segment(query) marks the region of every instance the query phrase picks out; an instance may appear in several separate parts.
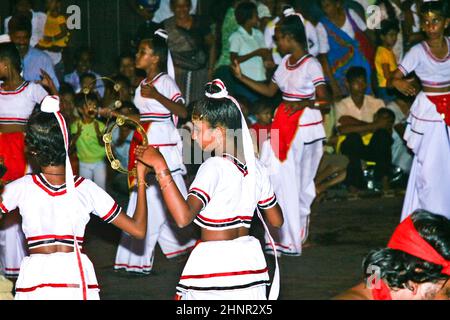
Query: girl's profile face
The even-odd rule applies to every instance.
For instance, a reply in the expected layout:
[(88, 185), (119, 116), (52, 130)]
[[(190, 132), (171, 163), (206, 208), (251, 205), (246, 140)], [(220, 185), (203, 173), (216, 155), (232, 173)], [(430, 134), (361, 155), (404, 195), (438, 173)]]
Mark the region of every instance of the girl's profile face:
[(439, 14), (431, 11), (421, 16), (421, 23), (422, 29), (426, 34), (429, 39), (435, 39), (440, 37), (444, 34), (445, 30), (449, 23), (450, 19), (445, 18)]
[(211, 152), (216, 148), (217, 144), (217, 135), (216, 137), (217, 130), (212, 128), (208, 122), (203, 120), (193, 120), (193, 124), (192, 139), (197, 142), (200, 147), (203, 151)]
[(277, 50), (282, 54), (288, 54), (290, 46), (289, 45), (288, 37), (280, 32), (279, 28), (277, 27), (275, 30), (275, 38), (277, 46)]
[(153, 49), (150, 46), (149, 42), (144, 40), (140, 44), (138, 50), (136, 54), (136, 68), (144, 70), (148, 69), (153, 63), (154, 61)]

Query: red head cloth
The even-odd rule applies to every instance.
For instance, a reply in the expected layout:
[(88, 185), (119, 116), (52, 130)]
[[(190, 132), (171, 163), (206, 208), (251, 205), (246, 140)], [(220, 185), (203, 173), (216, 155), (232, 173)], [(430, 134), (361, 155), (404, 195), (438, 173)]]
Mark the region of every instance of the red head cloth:
[(396, 229), (388, 245), (388, 248), (399, 250), (421, 259), (435, 264), (443, 266), (442, 273), (450, 276), (450, 261), (445, 260), (427, 241), (422, 238), (414, 226), (412, 219), (409, 217), (401, 223)]

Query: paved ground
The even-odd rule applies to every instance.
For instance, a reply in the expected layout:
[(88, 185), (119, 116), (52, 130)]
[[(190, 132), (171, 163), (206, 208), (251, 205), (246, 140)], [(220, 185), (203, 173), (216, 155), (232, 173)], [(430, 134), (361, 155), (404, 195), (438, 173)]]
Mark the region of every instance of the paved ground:
[[(352, 201), (327, 201), (314, 206), (311, 218), (310, 247), (305, 248), (302, 257), (283, 257), (279, 260), (281, 271), (281, 290), (280, 299), (289, 300), (315, 299), (320, 300), (328, 299), (361, 281), (362, 277), (361, 264), (363, 257), (372, 249), (385, 246), (399, 220), (403, 197), (393, 198), (370, 198)], [(101, 287), (101, 298), (108, 300), (165, 300), (172, 299), (180, 275), (185, 262), (184, 258), (174, 261), (167, 260), (158, 248), (155, 260), (154, 274), (147, 276), (131, 276), (113, 271), (112, 267), (120, 234), (113, 226), (107, 225), (93, 218), (87, 230), (86, 250), (94, 264)], [(254, 231), (255, 235), (260, 238), (261, 229), (257, 226)], [(270, 266), (274, 265), (272, 256), (266, 257)]]

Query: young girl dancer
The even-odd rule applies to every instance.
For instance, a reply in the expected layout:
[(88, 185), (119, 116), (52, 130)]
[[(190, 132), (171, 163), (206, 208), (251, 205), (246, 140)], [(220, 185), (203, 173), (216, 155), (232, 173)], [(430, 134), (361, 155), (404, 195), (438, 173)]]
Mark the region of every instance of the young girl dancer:
[[(146, 71), (147, 77), (136, 90), (134, 102), (140, 113), (140, 122), (146, 130), (150, 145), (160, 148), (161, 152), (166, 160), (177, 184), (183, 195), (187, 197), (187, 190), (183, 178), (186, 171), (182, 157), (182, 142), (173, 120), (172, 116), (185, 118), (187, 114), (180, 91), (174, 80), (166, 72), (168, 64), (168, 49), (164, 35), (163, 30), (158, 30), (152, 37), (141, 41), (136, 58), (136, 67)], [(117, 252), (114, 268), (136, 273), (147, 274), (152, 270), (156, 243), (158, 242), (163, 252), (167, 258), (172, 258), (188, 252), (195, 243), (192, 230), (179, 231), (168, 216), (154, 176), (148, 179), (147, 195), (152, 223), (148, 225), (147, 236), (145, 240), (137, 240), (124, 233)], [(134, 190), (131, 194), (127, 212), (131, 216), (136, 205), (137, 194)], [(140, 137), (137, 133), (130, 148), (130, 162), (132, 165), (134, 148), (138, 145)], [(133, 181), (129, 184), (132, 188)]]
[[(236, 100), (229, 95), (222, 81), (215, 80), (207, 85), (206, 97), (195, 104), (192, 117), (194, 127), (192, 138), (197, 141), (203, 150), (209, 152), (214, 151), (216, 155), (202, 164), (191, 187), (186, 201), (175, 184), (165, 159), (158, 150), (153, 148), (142, 149), (142, 161), (154, 168), (166, 205), (179, 227), (186, 227), (193, 222), (201, 227), (201, 242), (194, 248), (184, 269), (177, 290), (177, 298), (189, 300), (202, 299), (241, 300), (255, 299), (266, 300), (266, 287), (269, 282), (268, 270), (261, 246), (257, 239), (249, 235), (249, 230), (256, 207), (263, 210), (270, 224), (277, 227), (282, 226), (283, 218), (267, 174), (264, 169), (255, 158), (251, 137), (244, 117)], [(276, 270), (274, 283), (268, 299), (276, 299), (278, 295), (278, 270)], [(235, 143), (236, 139), (244, 143)]]
[(47, 300), (52, 299), (75, 300), (99, 299), (99, 290), (93, 266), (88, 257), (80, 252), (86, 225), (90, 218), (90, 213), (94, 213), (108, 223), (112, 223), (126, 232), (139, 238), (144, 238), (147, 227), (147, 207), (144, 176), (147, 172), (146, 166), (137, 164), (138, 192), (137, 204), (133, 217), (128, 217), (111, 197), (92, 181), (73, 175), (68, 154), (69, 144), (69, 132), (65, 121), (59, 110), (59, 98), (55, 96), (47, 96), (42, 103), (41, 109), (30, 117), (26, 131), (26, 147), (40, 167), (41, 174), (28, 175), (7, 185), (0, 199), (0, 214), (6, 214), (18, 208), (22, 217), (22, 226), (26, 236), (30, 256), (23, 259), (18, 280), (16, 284), (16, 300)]
[(307, 52), (306, 37), (301, 18), (294, 14), (283, 19), (276, 29), (278, 48), (286, 54), (279, 66), (270, 84), (256, 82), (242, 75), (239, 66), (235, 63), (232, 68), (235, 76), (252, 89), (266, 96), (274, 96), (280, 88), (283, 94), (283, 101), (276, 111), (274, 121), (272, 125), (270, 143), (262, 146), (261, 159), (270, 170), (272, 184), (283, 212), (286, 222), (278, 234), (274, 236), (278, 251), (283, 254), (300, 256), (302, 241), (306, 240), (308, 231), (310, 208), (316, 194), (314, 180), (323, 152), (323, 141), (326, 137), (321, 113), (317, 108), (328, 103), (328, 99), (323, 72), (320, 63)]
[[(26, 123), (36, 104), (41, 102), (47, 94), (46, 90), (39, 84), (27, 82), (21, 76), (21, 61), (19, 53), (15, 45), (12, 42), (0, 43), (0, 80), (2, 83), (0, 86), (0, 158), (7, 170), (1, 181), (5, 183), (21, 178), (28, 170), (27, 161), (25, 155), (24, 134)], [(22, 259), (26, 254), (26, 249), (24, 245), (24, 237), (18, 221), (19, 216), (16, 214), (12, 214), (0, 222), (0, 273), (3, 272), (8, 277), (17, 277)]]
[(423, 209), (449, 217), (450, 199), (449, 195), (450, 181), (450, 117), (450, 39), (443, 35), (450, 22), (448, 11), (448, 2), (440, 1), (425, 2), (421, 8), (421, 19), (422, 29), (426, 33), (427, 39), (411, 48), (396, 71), (389, 84), (406, 95), (415, 95), (416, 91), (413, 85), (404, 78), (413, 71), (422, 83), (422, 90), (418, 95), (411, 109), (407, 127), (404, 137), (408, 145), (415, 155), (410, 175), (402, 213), (402, 221), (417, 209)]

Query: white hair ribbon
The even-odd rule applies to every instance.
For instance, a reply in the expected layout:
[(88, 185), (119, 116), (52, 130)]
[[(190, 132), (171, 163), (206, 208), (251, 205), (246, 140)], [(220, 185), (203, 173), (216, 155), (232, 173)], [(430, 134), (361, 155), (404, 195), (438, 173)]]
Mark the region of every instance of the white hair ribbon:
[[(175, 70), (173, 61), (170, 49), (168, 49), (167, 64), (167, 72), (170, 77), (175, 80)], [(166, 40), (166, 43), (168, 40), (168, 36), (169, 38), (167, 31), (163, 29), (159, 29), (155, 31), (154, 34)]]

